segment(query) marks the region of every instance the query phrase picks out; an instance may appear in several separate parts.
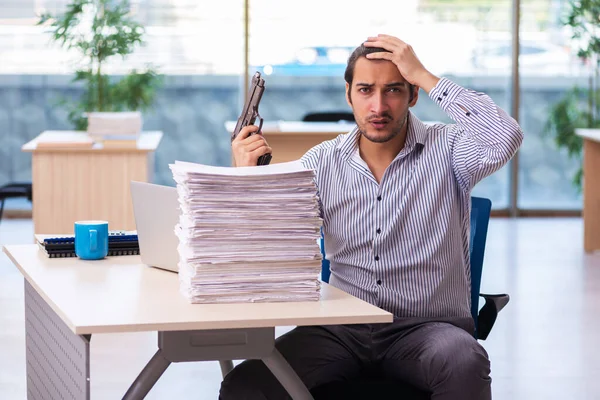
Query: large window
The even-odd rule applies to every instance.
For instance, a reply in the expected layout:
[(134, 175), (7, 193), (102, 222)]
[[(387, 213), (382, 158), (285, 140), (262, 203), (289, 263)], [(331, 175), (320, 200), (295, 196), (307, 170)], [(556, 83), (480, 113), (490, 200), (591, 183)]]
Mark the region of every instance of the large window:
[[(349, 53), (368, 36), (387, 32), (409, 42), (427, 68), (466, 87), (489, 94), (496, 103), (510, 114), (513, 102), (512, 49), (512, 0), (371, 0), (360, 9), (343, 0), (306, 0), (291, 7), (287, 2), (277, 0), (130, 0), (131, 13), (146, 27), (146, 44), (124, 62), (116, 60), (105, 68), (114, 75), (151, 63), (167, 76), (154, 108), (145, 115), (145, 128), (164, 130), (165, 138), (157, 154), (156, 182), (171, 183), (170, 171), (164, 166), (176, 158), (220, 165), (230, 165), (230, 152), (224, 122), (237, 119), (244, 91), (245, 51), (245, 5), (249, 3), (248, 73), (260, 70), (268, 79), (269, 87), (261, 104), (261, 115), (266, 121), (299, 120), (307, 113), (317, 111), (351, 111), (345, 101), (343, 73)], [(569, 33), (559, 22), (568, 0), (520, 0), (520, 56), (519, 119), (525, 133), (515, 175), (510, 164), (479, 183), (472, 194), (491, 198), (494, 209), (581, 209), (581, 195), (570, 182), (579, 165), (557, 149), (551, 137), (543, 134), (551, 106), (575, 85), (587, 86), (587, 71), (574, 54)], [(0, 157), (0, 184), (13, 180), (27, 180), (30, 175), (30, 158), (20, 152), (20, 146), (45, 129), (69, 129), (65, 112), (55, 105), (60, 95), (77, 96), (82, 88), (69, 84), (76, 56), (51, 43), (45, 29), (35, 25), (41, 11), (60, 12), (70, 0), (0, 0), (0, 100)], [(424, 121), (451, 122), (444, 112), (422, 92), (414, 113)], [(511, 190), (517, 190), (517, 204), (511, 204)]]
[[(149, 63), (159, 66), (162, 73), (174, 75), (209, 75), (238, 74), (243, 70), (243, 1), (176, 0), (130, 0), (131, 14), (146, 28), (145, 45), (124, 61), (116, 59), (108, 65), (106, 70), (111, 73), (120, 74), (134, 67), (142, 67)], [(66, 51), (50, 41), (47, 28), (35, 25), (41, 12), (61, 13), (70, 0), (0, 0), (0, 74), (71, 74), (77, 61), (77, 53)]]
[(572, 179), (578, 168), (577, 162), (569, 159), (564, 151), (558, 151), (551, 137), (544, 134), (544, 128), (547, 122), (552, 105), (563, 97), (565, 93), (575, 85), (585, 87), (587, 70), (582, 62), (576, 57), (568, 30), (559, 23), (568, 0), (542, 2), (529, 0), (523, 0), (522, 6), (523, 24), (521, 28), (521, 54), (519, 59), (521, 75), (521, 122), (526, 138), (520, 151), (519, 168), (518, 207), (526, 209), (578, 209), (582, 207), (581, 196), (572, 183)]

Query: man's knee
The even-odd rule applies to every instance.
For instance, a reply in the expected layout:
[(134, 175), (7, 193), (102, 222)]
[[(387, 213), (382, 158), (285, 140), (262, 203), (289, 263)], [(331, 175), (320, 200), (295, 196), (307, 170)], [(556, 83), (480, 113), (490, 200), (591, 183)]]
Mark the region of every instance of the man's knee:
[(436, 343), (436, 345), (431, 347), (428, 352), (429, 354), (425, 361), (430, 369), (430, 377), (435, 381), (450, 379), (466, 384), (477, 383), (489, 383), (490, 367), (490, 363), (487, 352), (475, 339), (467, 334), (461, 334), (457, 335), (449, 335)]
[(225, 377), (221, 385), (219, 396), (219, 400), (263, 400), (277, 398), (285, 398), (286, 392), (270, 371), (261, 360), (247, 360), (238, 365), (229, 373)]

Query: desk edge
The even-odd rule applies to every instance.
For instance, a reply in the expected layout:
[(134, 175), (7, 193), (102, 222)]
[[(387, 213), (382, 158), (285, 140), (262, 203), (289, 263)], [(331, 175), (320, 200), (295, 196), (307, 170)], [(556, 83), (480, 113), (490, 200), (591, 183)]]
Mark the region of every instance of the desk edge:
[[(581, 138), (597, 142), (600, 142), (600, 129), (580, 128), (576, 129), (575, 130), (575, 134)], [(588, 132), (592, 131), (597, 132), (597, 135), (593, 135)]]
[[(74, 333), (79, 335), (88, 334), (123, 333), (139, 332), (172, 331), (209, 330), (263, 328), (271, 327), (294, 326), (337, 325), (348, 324), (389, 323), (393, 322), (393, 315), (382, 310), (382, 313), (377, 315), (336, 317), (327, 318), (326, 322), (321, 321), (315, 322), (314, 319), (319, 317), (294, 318), (294, 316), (287, 321), (280, 319), (266, 319), (246, 321), (233, 321), (185, 322), (175, 322), (140, 324), (104, 325), (100, 326), (90, 325), (83, 325), (75, 327)], [(356, 321), (359, 317), (361, 321)]]
[[(61, 147), (60, 146), (54, 147), (37, 148), (37, 140), (46, 132), (50, 132), (50, 129), (42, 132), (34, 138), (25, 143), (21, 147), (21, 151), (30, 153), (39, 152), (49, 153), (56, 152), (130, 152), (134, 153), (139, 152), (155, 152), (158, 148), (164, 136), (164, 132), (160, 130), (146, 131), (142, 131), (138, 139), (138, 143), (142, 135), (148, 137), (155, 137), (156, 143), (151, 146), (136, 147), (128, 146), (119, 147), (115, 146), (97, 148), (91, 147), (67, 147), (69, 146)], [(65, 132), (74, 132), (76, 131), (65, 130)], [(86, 131), (80, 131), (83, 133)]]

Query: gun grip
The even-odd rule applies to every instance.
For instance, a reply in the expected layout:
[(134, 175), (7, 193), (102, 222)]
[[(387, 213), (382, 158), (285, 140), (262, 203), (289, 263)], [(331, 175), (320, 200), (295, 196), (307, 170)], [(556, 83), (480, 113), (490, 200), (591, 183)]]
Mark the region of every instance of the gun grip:
[(272, 155), (269, 153), (259, 157), (257, 164), (258, 165), (268, 165), (270, 162), (272, 158)]

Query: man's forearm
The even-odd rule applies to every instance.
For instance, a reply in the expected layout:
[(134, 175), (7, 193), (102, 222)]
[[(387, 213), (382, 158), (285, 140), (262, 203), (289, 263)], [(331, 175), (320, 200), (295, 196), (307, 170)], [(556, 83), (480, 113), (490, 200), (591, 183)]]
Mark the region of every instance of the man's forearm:
[(458, 124), (461, 129), (471, 134), (476, 140), (488, 145), (492, 145), (496, 143), (514, 140), (522, 141), (522, 132), (517, 122), (496, 105), (488, 95), (464, 88), (447, 79), (441, 79), (429, 93), (430, 97)]
[(428, 71), (425, 70), (422, 77), (421, 77), (417, 80), (416, 85), (422, 89), (428, 94), (429, 94), (431, 90), (435, 87), (440, 80), (441, 79)]
[(440, 79), (429, 95), (458, 125), (447, 132), (449, 144), (452, 154), (453, 165), (461, 186), (466, 189), (472, 188), (477, 182), (499, 169), (511, 159), (521, 145), (523, 138), (523, 133), (518, 123), (492, 101), (490, 97), (482, 93), (466, 89), (446, 79)]

